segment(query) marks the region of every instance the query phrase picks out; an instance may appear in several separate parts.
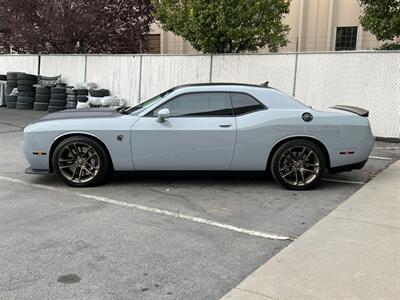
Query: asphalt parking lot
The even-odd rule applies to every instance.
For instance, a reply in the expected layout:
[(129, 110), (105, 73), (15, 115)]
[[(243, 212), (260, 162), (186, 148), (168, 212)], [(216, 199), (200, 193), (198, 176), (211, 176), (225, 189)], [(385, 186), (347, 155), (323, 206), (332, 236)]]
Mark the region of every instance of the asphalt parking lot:
[(272, 180), (255, 174), (224, 175), (200, 174), (129, 176), (116, 176), (109, 184), (96, 188), (72, 189), (60, 183), (55, 176), (37, 176), (24, 174), (27, 163), (20, 149), (23, 127), (44, 114), (31, 111), (20, 111), (0, 107), (0, 299), (58, 299), (62, 298), (119, 299), (219, 299), (247, 276), (343, 202), (377, 174), (400, 157), (400, 144), (377, 142), (366, 167), (362, 170), (326, 176), (320, 188), (312, 191), (298, 192), (284, 190)]

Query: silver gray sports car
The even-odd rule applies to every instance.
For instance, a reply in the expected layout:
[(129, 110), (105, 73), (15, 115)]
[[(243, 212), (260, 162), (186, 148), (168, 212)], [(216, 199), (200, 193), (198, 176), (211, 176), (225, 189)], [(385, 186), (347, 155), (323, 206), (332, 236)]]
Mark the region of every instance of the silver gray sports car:
[(276, 181), (287, 188), (299, 190), (312, 188), (318, 184), (325, 169), (334, 172), (363, 168), (372, 149), (374, 140), (368, 119), (368, 111), (351, 106), (336, 106), (325, 111), (314, 110), (279, 90), (262, 85), (220, 83), (216, 84), (194, 84), (175, 87), (133, 107), (116, 110), (107, 109), (71, 110), (50, 114), (26, 127), (24, 131), (23, 151), (31, 166), (26, 173), (47, 174), (54, 171), (63, 182), (76, 187), (93, 186), (101, 183), (114, 171), (186, 171), (190, 170), (225, 171), (262, 171), (271, 172)]

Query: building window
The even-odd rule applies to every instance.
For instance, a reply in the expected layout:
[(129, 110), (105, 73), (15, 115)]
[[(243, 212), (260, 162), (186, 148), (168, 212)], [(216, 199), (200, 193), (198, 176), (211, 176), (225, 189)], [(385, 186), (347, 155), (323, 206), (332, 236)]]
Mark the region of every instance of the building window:
[(161, 41), (160, 34), (150, 34), (148, 38), (148, 49), (146, 52), (146, 53), (153, 54), (160, 54), (161, 50)]
[(337, 27), (336, 34), (336, 36), (335, 51), (352, 50), (356, 50), (357, 42), (357, 31), (358, 27), (356, 26), (350, 26), (348, 27)]

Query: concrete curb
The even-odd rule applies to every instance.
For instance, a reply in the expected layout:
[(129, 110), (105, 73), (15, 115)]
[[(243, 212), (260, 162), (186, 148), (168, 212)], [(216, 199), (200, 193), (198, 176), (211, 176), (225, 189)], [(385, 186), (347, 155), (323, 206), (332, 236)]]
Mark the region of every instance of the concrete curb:
[(221, 299), (244, 299), (248, 300), (271, 299), (399, 299), (400, 291), (400, 161), (397, 161), (364, 186), (341, 205), (296, 240), (253, 273)]

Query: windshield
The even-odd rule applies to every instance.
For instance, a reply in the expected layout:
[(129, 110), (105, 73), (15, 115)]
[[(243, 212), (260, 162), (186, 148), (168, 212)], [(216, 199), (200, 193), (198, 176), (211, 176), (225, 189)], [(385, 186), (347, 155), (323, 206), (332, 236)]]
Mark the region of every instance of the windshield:
[(172, 90), (168, 90), (168, 91), (162, 93), (156, 96), (138, 104), (134, 106), (128, 107), (120, 111), (121, 113), (125, 114), (129, 114), (134, 113), (135, 115), (139, 113), (146, 108), (159, 101), (162, 99), (171, 92), (172, 92)]

